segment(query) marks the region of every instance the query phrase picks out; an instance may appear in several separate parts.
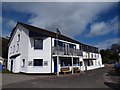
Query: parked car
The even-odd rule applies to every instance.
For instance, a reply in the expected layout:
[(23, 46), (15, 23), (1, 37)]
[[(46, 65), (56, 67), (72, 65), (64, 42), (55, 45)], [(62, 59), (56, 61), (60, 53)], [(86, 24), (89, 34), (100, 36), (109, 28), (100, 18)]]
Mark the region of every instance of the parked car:
[(115, 64), (115, 60), (112, 60), (107, 63), (111, 64)]
[(120, 74), (120, 64), (116, 64), (114, 65), (115, 69), (115, 72)]

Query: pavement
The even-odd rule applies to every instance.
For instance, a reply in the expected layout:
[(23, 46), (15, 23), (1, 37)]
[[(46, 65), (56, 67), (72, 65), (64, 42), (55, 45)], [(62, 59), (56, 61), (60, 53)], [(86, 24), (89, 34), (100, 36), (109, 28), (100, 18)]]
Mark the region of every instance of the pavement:
[(120, 90), (120, 74), (118, 74), (116, 73), (114, 67), (113, 69), (113, 65), (108, 65), (105, 67), (109, 68), (109, 71), (105, 73), (104, 78), (105, 76), (104, 81), (105, 79), (105, 85), (106, 85), (111, 88), (115, 89), (118, 88)]
[(111, 67), (107, 66), (104, 68), (102, 68), (88, 71), (83, 73), (77, 74), (69, 74), (57, 76), (55, 75), (34, 75), (18, 74), (3, 74), (2, 77), (3, 77), (2, 86), (4, 88), (106, 88), (106, 89), (108, 88), (112, 90), (117, 89), (115, 88), (119, 88), (119, 80), (120, 76), (114, 76), (110, 75), (111, 69), (112, 71)]

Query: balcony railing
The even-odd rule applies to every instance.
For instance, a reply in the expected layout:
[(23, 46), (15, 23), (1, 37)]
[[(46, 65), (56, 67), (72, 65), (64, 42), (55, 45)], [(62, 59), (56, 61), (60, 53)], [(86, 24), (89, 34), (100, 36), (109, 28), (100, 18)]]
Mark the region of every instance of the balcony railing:
[(58, 46), (59, 47), (52, 47), (52, 54), (54, 55), (58, 54), (59, 55), (70, 55), (79, 56), (83, 56), (83, 54), (81, 50), (70, 48), (66, 48)]

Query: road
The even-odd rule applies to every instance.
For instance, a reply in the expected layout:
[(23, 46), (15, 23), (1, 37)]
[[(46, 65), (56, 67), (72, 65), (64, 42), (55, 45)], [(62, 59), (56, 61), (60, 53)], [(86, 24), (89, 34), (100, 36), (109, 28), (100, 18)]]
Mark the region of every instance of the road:
[(109, 83), (110, 79), (109, 81), (106, 75), (107, 72), (111, 70), (110, 69), (109, 67), (106, 67), (104, 68), (88, 71), (83, 73), (77, 74), (72, 75), (72, 74), (61, 75), (59, 76), (51, 75), (53, 76), (49, 75), (33, 75), (17, 74), (3, 74), (3, 88), (109, 88), (109, 85), (106, 84), (107, 80)]

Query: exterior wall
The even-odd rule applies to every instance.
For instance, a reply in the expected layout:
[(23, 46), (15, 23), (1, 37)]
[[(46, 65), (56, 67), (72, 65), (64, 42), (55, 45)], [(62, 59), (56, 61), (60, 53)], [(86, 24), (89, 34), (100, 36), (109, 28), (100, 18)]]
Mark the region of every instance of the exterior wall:
[(80, 61), (82, 61), (82, 65), (80, 69), (81, 71), (85, 71), (85, 65), (83, 59), (83, 57), (80, 57)]
[[(20, 62), (20, 68), (21, 68), (20, 72), (27, 72), (27, 65), (28, 61), (27, 63), (28, 59), (28, 50), (29, 36), (29, 31), (25, 28), (24, 27), (20, 29), (22, 29), (21, 40), (20, 44), (21, 42), (20, 49), (21, 58), (20, 60), (21, 64)], [(25, 59), (25, 67), (22, 67), (22, 59)]]
[[(12, 35), (12, 40), (9, 46), (8, 51), (8, 65), (7, 66), (9, 67), (7, 67), (9, 71), (11, 68), (11, 60), (13, 60), (13, 72), (16, 73), (22, 72), (27, 70), (27, 67), (26, 67), (23, 69), (22, 70), (21, 63), (22, 58), (26, 59), (27, 61), (28, 57), (28, 41), (29, 37), (28, 39), (29, 31), (20, 25), (19, 24), (14, 32), (13, 37)], [(19, 59), (18, 57), (10, 59), (11, 55), (12, 56), (18, 54), (20, 54)], [(18, 37), (18, 34), (20, 34), (20, 41), (19, 42), (17, 41)], [(17, 45), (17, 44), (19, 44), (19, 49)], [(15, 49), (14, 47), (15, 45)], [(12, 46), (12, 50), (11, 48)]]
[(21, 72), (20, 71), (20, 56), (16, 57), (18, 58), (12, 59), (13, 61), (13, 68), (12, 72), (17, 73)]
[[(32, 65), (30, 66), (26, 65), (28, 66), (27, 71), (27, 73), (51, 73), (51, 37), (47, 37), (43, 38), (43, 49), (42, 50), (38, 49), (34, 49), (34, 38), (30, 38), (28, 48), (29, 46), (28, 58), (29, 56), (28, 61), (28, 62), (31, 61), (32, 63)], [(33, 59), (43, 59), (43, 66), (33, 66)], [(48, 63), (48, 65), (46, 66), (44, 66), (44, 61), (47, 61)]]
[[(90, 70), (103, 67), (105, 66), (102, 64), (102, 59), (100, 54), (99, 53), (95, 53), (89, 52), (89, 55), (88, 53), (83, 51), (83, 58), (84, 64), (83, 67), (84, 65), (84, 70), (87, 70), (85, 69)], [(93, 61), (93, 65), (89, 66), (87, 64), (87, 60), (85, 61), (84, 59), (88, 59), (87, 58), (93, 59), (91, 58), (96, 59), (91, 61)], [(92, 56), (93, 54), (93, 58)]]

